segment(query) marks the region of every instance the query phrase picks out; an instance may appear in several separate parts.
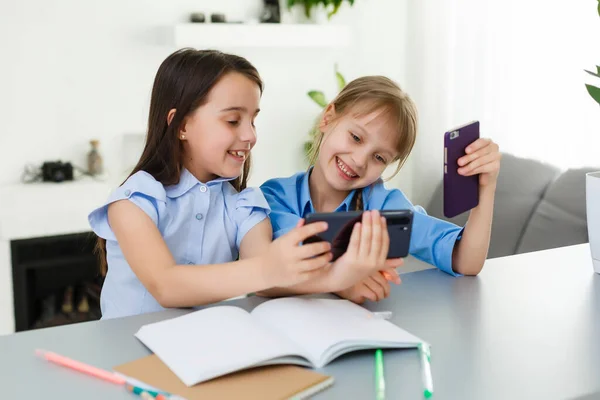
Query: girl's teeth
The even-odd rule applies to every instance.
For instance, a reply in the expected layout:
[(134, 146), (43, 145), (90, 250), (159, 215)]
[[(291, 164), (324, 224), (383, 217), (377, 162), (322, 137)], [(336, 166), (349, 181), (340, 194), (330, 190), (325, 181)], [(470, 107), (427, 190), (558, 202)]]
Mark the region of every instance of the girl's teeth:
[(228, 151), (228, 153), (234, 156), (240, 157), (244, 158), (246, 154), (244, 151)]
[(352, 178), (356, 176), (348, 172), (346, 168), (342, 162), (338, 158), (338, 165), (341, 170), (348, 176)]

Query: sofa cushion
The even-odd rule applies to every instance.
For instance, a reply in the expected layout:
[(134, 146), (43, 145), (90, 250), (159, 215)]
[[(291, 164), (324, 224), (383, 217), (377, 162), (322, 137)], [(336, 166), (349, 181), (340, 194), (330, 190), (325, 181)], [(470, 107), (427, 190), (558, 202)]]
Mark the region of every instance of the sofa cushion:
[[(509, 154), (503, 153), (496, 192), (490, 247), (488, 254), (488, 258), (510, 255), (516, 252), (526, 227), (536, 208), (549, 185), (559, 175), (559, 169), (554, 166), (534, 160), (521, 158)], [(469, 212), (464, 213), (456, 217), (448, 219), (443, 216), (443, 186), (441, 183), (437, 188), (427, 210), (431, 215), (450, 221), (462, 226), (466, 223)]]
[(529, 222), (516, 252), (521, 253), (589, 242), (588, 241), (585, 196), (585, 176), (587, 172), (591, 172), (599, 169), (584, 168), (568, 170), (560, 175), (549, 187), (545, 195), (539, 204)]

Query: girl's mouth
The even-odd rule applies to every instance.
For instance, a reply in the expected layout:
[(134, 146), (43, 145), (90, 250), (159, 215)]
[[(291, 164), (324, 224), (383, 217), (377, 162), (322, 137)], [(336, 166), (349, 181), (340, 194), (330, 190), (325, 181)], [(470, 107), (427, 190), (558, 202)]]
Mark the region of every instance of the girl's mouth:
[(340, 176), (344, 179), (350, 181), (359, 178), (358, 174), (357, 174), (347, 165), (340, 159), (336, 156), (336, 162)]
[(244, 162), (247, 156), (247, 151), (239, 150), (231, 150), (233, 151), (228, 151), (227, 154), (239, 162)]

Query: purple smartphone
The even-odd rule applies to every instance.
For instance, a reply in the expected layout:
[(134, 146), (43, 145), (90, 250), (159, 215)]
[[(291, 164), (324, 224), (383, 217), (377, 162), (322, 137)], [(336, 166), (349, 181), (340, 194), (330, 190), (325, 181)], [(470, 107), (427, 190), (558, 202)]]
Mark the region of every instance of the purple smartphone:
[(443, 205), (445, 217), (451, 218), (469, 210), (477, 206), (479, 201), (479, 175), (467, 176), (463, 176), (458, 173), (458, 159), (466, 154), (465, 150), (467, 146), (479, 138), (479, 121), (474, 121), (454, 129), (445, 133), (444, 142), (444, 167), (443, 190)]

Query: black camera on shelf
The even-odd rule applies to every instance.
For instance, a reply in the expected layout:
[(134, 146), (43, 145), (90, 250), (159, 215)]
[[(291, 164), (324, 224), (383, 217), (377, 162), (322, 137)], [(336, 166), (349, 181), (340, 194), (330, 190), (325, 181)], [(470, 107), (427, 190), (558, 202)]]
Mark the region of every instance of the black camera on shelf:
[(60, 161), (56, 161), (54, 162), (44, 162), (42, 166), (42, 180), (45, 182), (54, 182), (73, 181), (73, 168), (72, 164), (68, 162), (64, 163)]

